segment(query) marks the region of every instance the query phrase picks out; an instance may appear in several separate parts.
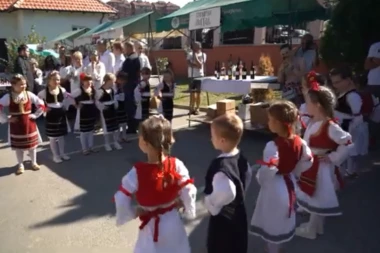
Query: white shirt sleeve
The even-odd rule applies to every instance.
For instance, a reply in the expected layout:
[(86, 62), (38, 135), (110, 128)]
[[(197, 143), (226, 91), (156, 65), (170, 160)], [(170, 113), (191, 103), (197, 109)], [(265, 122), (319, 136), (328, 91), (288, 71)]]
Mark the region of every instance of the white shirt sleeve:
[(362, 105), (362, 100), (360, 96), (357, 92), (350, 92), (346, 97), (347, 104), (348, 104), (351, 109), (353, 115), (358, 114), (360, 114)]
[(378, 51), (380, 48), (377, 46), (380, 45), (380, 43), (375, 43), (371, 45), (369, 50), (367, 58), (378, 58), (378, 53), (379, 55)]
[(2, 97), (0, 99), (0, 124), (4, 124), (8, 122), (8, 118), (6, 114), (3, 111), (3, 107), (8, 107), (10, 103), (10, 98), (9, 93), (7, 93)]
[(205, 206), (210, 213), (210, 214), (214, 216), (218, 214), (224, 206), (229, 204), (235, 199), (236, 195), (236, 186), (223, 172), (219, 172), (214, 175), (212, 183), (213, 187), (213, 192), (205, 197)]
[(339, 145), (337, 149), (334, 151), (328, 154), (328, 156), (330, 160), (334, 165), (339, 166), (347, 159), (352, 148), (354, 148), (354, 144), (352, 144), (352, 138), (350, 134), (342, 129), (338, 124), (334, 123), (330, 123), (329, 127), (328, 128), (328, 134), (331, 139)]
[[(194, 184), (190, 183), (183, 187), (180, 193), (180, 199), (182, 200), (185, 210), (185, 217), (189, 219), (192, 219), (196, 217), (196, 198), (197, 190)], [(176, 159), (176, 169), (182, 179), (181, 179), (180, 183), (182, 183), (189, 180), (190, 178), (188, 169), (186, 167), (183, 162), (178, 159)]]

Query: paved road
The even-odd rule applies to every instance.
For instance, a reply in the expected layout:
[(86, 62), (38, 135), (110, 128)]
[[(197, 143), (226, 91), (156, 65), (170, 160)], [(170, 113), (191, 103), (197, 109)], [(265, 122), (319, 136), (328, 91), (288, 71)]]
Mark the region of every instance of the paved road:
[[(18, 176), (13, 175), (15, 160), (14, 155), (5, 143), (7, 127), (0, 125), (0, 253), (121, 253), (132, 253), (137, 231), (138, 221), (132, 222), (120, 228), (115, 228), (114, 209), (111, 199), (123, 176), (131, 167), (133, 163), (143, 158), (136, 141), (126, 144), (121, 151), (108, 152), (102, 151), (98, 154), (87, 157), (81, 156), (79, 139), (72, 135), (68, 137), (67, 150), (71, 151), (72, 161), (57, 165), (51, 162), (47, 141), (40, 148), (38, 158), (43, 170), (36, 172), (27, 170), (24, 175)], [(340, 195), (341, 203), (345, 212), (342, 217), (328, 219), (325, 235), (314, 241), (296, 238), (286, 246), (287, 252), (296, 253), (380, 253), (380, 241), (378, 235), (378, 230), (380, 223), (379, 189), (380, 171), (375, 165), (373, 171), (364, 175), (345, 189)], [(175, 135), (177, 141), (173, 149), (174, 154), (184, 161), (195, 178), (197, 187), (202, 188), (204, 175), (210, 160), (216, 153), (211, 147), (209, 129), (205, 126), (197, 126), (192, 128), (183, 128), (177, 131)], [(198, 218), (194, 221), (188, 222), (186, 226), (194, 253), (203, 253), (207, 220), (206, 213), (199, 202)], [(246, 133), (241, 146), (251, 162), (259, 159), (268, 137), (252, 133)], [(258, 185), (253, 181), (247, 196), (248, 212), (251, 217), (258, 191)], [(263, 253), (263, 244), (259, 239), (250, 237), (250, 252)], [(185, 111), (176, 111), (178, 115), (174, 122), (174, 127), (179, 128), (187, 124), (186, 117), (180, 116)], [(101, 146), (102, 140), (101, 136), (96, 136), (96, 143)], [(306, 218), (300, 217), (299, 222)]]

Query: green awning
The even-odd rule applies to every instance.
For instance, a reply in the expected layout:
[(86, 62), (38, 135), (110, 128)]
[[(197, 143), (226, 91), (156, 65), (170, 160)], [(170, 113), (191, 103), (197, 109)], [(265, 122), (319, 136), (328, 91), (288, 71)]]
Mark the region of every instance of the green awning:
[(82, 28), (82, 29), (66, 32), (61, 34), (55, 38), (50, 41), (53, 42), (57, 42), (65, 40), (73, 41), (76, 38), (87, 32), (90, 29), (88, 28)]
[(189, 3), (182, 8), (156, 21), (156, 28), (157, 32), (172, 30), (173, 28), (172, 24), (174, 18), (176, 25), (180, 25), (175, 29), (181, 29), (188, 28), (189, 22), (189, 14), (196, 11), (216, 7), (221, 7), (222, 19), (222, 31), (231, 31), (239, 29), (246, 29), (254, 27), (260, 27), (277, 25), (281, 24), (286, 25), (290, 20), (293, 24), (320, 19), (326, 19), (327, 11), (318, 4), (316, 0), (291, 0), (291, 5), (289, 5), (289, 0), (201, 0)]
[(115, 21), (110, 25), (106, 27), (95, 32), (93, 33), (96, 34), (103, 33), (114, 29), (123, 28), (124, 35), (125, 34), (133, 34), (142, 33), (155, 32), (155, 22), (161, 15), (156, 12), (146, 12), (148, 13), (144, 13), (120, 19)]
[(193, 12), (216, 7), (220, 7), (227, 6), (233, 4), (252, 1), (250, 0), (199, 0), (197, 1), (190, 2), (180, 9), (168, 15), (161, 18), (156, 21), (156, 28), (157, 32), (168, 31), (173, 29), (172, 23), (174, 18), (178, 22), (179, 20), (179, 26), (175, 29), (184, 29), (188, 28), (189, 24), (189, 14)]
[(104, 29), (105, 29), (114, 23), (116, 21), (110, 21), (100, 24), (89, 30), (77, 38), (82, 38), (86, 37), (91, 36), (95, 33), (96, 33), (101, 30)]

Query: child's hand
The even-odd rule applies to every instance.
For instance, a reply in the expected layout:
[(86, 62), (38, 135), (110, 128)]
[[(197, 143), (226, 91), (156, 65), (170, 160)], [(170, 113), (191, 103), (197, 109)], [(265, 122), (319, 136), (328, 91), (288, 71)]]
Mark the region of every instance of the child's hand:
[(9, 123), (14, 123), (18, 122), (18, 118), (16, 117), (10, 117), (8, 120)]
[(140, 207), (136, 207), (136, 217), (139, 217), (144, 215), (148, 212), (146, 211)]
[(162, 92), (160, 90), (157, 96), (157, 97), (161, 99), (162, 97)]
[(332, 163), (331, 162), (331, 161), (328, 155), (321, 155), (323, 156), (318, 156), (320, 162)]

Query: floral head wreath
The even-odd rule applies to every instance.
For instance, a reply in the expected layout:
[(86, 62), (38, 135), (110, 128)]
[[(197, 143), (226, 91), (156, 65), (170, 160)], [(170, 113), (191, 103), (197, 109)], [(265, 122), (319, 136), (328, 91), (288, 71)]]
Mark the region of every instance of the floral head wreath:
[(307, 74), (306, 79), (306, 80), (310, 88), (310, 90), (318, 91), (320, 89), (319, 84), (317, 80), (317, 75), (315, 71), (311, 71)]

